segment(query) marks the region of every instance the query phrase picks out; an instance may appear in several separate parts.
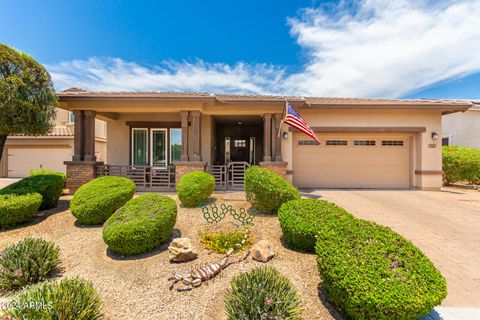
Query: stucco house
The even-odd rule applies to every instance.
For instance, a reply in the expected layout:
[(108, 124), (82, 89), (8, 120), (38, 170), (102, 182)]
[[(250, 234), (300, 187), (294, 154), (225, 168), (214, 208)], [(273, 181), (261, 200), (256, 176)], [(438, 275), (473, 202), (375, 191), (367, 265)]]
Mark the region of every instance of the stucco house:
[[(2, 158), (0, 162), (0, 177), (19, 178), (28, 176), (30, 171), (35, 171), (41, 168), (59, 172), (66, 172), (64, 161), (71, 159), (73, 153), (74, 129), (74, 118), (73, 113), (63, 109), (57, 108), (56, 116), (54, 120), (52, 129), (47, 135), (41, 136), (30, 136), (22, 135), (8, 136)], [(95, 125), (95, 143), (97, 160), (106, 161), (106, 123), (100, 120), (96, 120)]]
[(480, 102), (474, 102), (473, 106), (467, 111), (463, 113), (456, 113), (443, 116), (442, 123), (443, 128), (442, 139), (443, 145), (457, 145), (480, 149)]
[[(462, 101), (362, 99), (270, 96), (159, 92), (91, 92), (75, 88), (58, 93), (61, 108), (75, 113), (75, 144), (72, 160), (67, 162), (67, 183), (72, 193), (80, 185), (100, 175), (116, 175), (127, 176), (136, 182), (139, 190), (166, 190), (174, 188), (175, 183), (185, 172), (206, 170), (214, 174), (219, 189), (242, 187), (244, 170), (251, 165), (260, 165), (279, 173), (301, 188), (404, 188), (439, 189), (442, 185), (442, 162), (441, 153), (442, 115), (463, 111), (471, 108), (471, 103)], [(287, 98), (317, 134), (322, 144), (317, 144), (305, 135), (285, 126), (279, 129)], [(107, 163), (96, 159), (93, 130), (95, 118), (108, 121)]]

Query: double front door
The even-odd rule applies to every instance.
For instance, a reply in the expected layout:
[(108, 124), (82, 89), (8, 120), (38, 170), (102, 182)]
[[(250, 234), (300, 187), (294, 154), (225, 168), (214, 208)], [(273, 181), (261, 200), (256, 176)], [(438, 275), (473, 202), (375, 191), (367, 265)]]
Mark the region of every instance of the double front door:
[(256, 145), (255, 137), (225, 137), (225, 164), (227, 165), (232, 162), (246, 162), (252, 165), (255, 164), (255, 143)]

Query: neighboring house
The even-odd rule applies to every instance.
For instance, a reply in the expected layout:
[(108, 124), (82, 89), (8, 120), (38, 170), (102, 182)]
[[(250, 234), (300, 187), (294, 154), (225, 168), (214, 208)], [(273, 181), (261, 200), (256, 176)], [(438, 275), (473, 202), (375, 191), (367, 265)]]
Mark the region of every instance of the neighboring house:
[[(31, 170), (35, 171), (41, 168), (54, 171), (62, 172), (66, 172), (64, 162), (71, 159), (73, 153), (74, 131), (74, 120), (73, 113), (59, 108), (57, 108), (57, 112), (52, 130), (46, 135), (42, 136), (33, 136), (21, 135), (9, 136), (7, 139), (2, 159), (0, 163), (0, 177), (7, 177), (16, 178), (28, 176)], [(97, 119), (95, 138), (96, 155), (99, 160), (106, 160), (106, 122)]]
[[(285, 126), (277, 134), (284, 110), (286, 97), (219, 94), (156, 92), (88, 92), (74, 87), (58, 94), (61, 107), (74, 112), (76, 117), (83, 119), (84, 126), (76, 126), (76, 147), (72, 161), (67, 162), (67, 182), (71, 192), (97, 175), (122, 175), (132, 178), (140, 190), (158, 190), (171, 189), (181, 176), (189, 171), (208, 170), (215, 175), (218, 188), (242, 187), (244, 169), (250, 165), (261, 165), (284, 175), (298, 187), (305, 188), (406, 188), (437, 189), (442, 186), (442, 160), (441, 155), (442, 115), (466, 110), (472, 106), (469, 102), (430, 100), (405, 100), (287, 97), (289, 101), (316, 132), (322, 143), (318, 145), (305, 135)], [(107, 164), (95, 163), (95, 150), (90, 133), (95, 117), (108, 121)]]
[(443, 116), (442, 123), (443, 128), (442, 139), (443, 145), (454, 145), (465, 146), (480, 149), (480, 102), (476, 103), (474, 102), (474, 106), (467, 111), (462, 113), (456, 113)]

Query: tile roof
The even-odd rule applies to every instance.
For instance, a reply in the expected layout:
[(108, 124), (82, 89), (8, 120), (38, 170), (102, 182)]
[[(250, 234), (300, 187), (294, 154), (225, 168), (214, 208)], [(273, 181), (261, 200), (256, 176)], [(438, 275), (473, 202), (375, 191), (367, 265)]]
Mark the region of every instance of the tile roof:
[(181, 92), (133, 91), (120, 91), (116, 92), (106, 91), (88, 91), (78, 88), (71, 88), (58, 93), (59, 99), (66, 98), (143, 98), (178, 99), (201, 99), (217, 101), (221, 103), (248, 102), (282, 102), (286, 100), (293, 102), (300, 102), (309, 105), (337, 105), (358, 106), (367, 105), (390, 106), (399, 105), (397, 106), (412, 105), (426, 105), (449, 106), (456, 105), (471, 106), (472, 102), (464, 100), (444, 100), (422, 99), (395, 99), (373, 98), (353, 98), (331, 97), (313, 97), (291, 96), (264, 95), (226, 94), (219, 94), (200, 92)]
[[(35, 137), (39, 138), (44, 137), (73, 137), (74, 135), (74, 127), (72, 126), (54, 126), (50, 132), (49, 132), (45, 135), (38, 135), (36, 136), (24, 134), (17, 134), (13, 136), (30, 137)], [(106, 139), (106, 137), (98, 136), (95, 137), (98, 139)]]

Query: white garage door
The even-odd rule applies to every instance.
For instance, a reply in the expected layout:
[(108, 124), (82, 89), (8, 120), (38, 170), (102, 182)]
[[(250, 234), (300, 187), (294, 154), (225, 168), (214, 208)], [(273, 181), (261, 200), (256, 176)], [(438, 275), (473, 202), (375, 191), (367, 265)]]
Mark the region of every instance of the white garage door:
[(410, 162), (410, 144), (408, 135), (388, 133), (380, 134), (355, 133), (350, 134), (346, 133), (338, 134), (331, 133), (318, 135), (321, 145), (314, 145), (312, 140), (302, 133), (295, 133), (293, 137), (293, 181), (296, 186), (306, 188), (409, 188), (411, 175)]
[(35, 171), (41, 168), (48, 170), (65, 173), (65, 166), (63, 162), (71, 159), (71, 148), (8, 148), (8, 177), (16, 178), (28, 176), (30, 171), (31, 170)]

